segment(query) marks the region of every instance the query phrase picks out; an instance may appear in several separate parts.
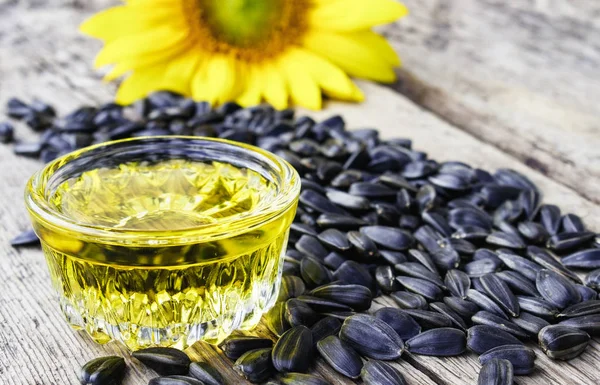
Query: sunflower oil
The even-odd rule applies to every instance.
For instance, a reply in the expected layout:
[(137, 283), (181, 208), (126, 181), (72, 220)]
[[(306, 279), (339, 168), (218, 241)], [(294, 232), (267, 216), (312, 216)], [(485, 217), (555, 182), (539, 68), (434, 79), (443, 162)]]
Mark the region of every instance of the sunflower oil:
[[(172, 346), (183, 348), (198, 340), (217, 344), (235, 329), (250, 329), (257, 324), (262, 314), (272, 306), (276, 298), (281, 274), (282, 252), (287, 240), (288, 230), (295, 212), (295, 206), (275, 218), (241, 231), (227, 233), (234, 223), (269, 207), (277, 193), (277, 187), (259, 173), (225, 163), (173, 159), (154, 162), (130, 162), (111, 168), (97, 168), (62, 182), (47, 198), (56, 211), (82, 224), (133, 235), (130, 243), (107, 244), (93, 239), (83, 241), (74, 234), (55, 233), (49, 228), (38, 228), (54, 286), (61, 296), (61, 307), (69, 322), (76, 328), (83, 328), (98, 342), (107, 342), (112, 339), (123, 341), (131, 350), (149, 346)], [(134, 235), (140, 231), (161, 238), (173, 234), (174, 242), (138, 245)], [(193, 236), (202, 231), (209, 233), (202, 241), (188, 242)]]

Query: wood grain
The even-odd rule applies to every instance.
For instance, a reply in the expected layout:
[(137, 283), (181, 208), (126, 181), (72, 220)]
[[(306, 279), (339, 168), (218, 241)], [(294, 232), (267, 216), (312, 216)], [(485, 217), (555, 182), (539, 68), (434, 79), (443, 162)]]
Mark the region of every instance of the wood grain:
[[(116, 344), (96, 345), (83, 332), (73, 332), (63, 320), (52, 292), (44, 259), (40, 250), (33, 248), (13, 249), (9, 244), (10, 238), (28, 226), (28, 218), (22, 203), (23, 188), (28, 177), (42, 166), (38, 161), (17, 157), (5, 145), (0, 150), (0, 189), (2, 196), (0, 203), (0, 319), (0, 385), (40, 384), (47, 385), (76, 384), (78, 368), (89, 359), (105, 354), (119, 354), (128, 357), (126, 350)], [(0, 3), (0, 13), (4, 16), (0, 28), (0, 107), (13, 94), (30, 101), (35, 96), (54, 103), (62, 113), (82, 104), (108, 101), (114, 93), (114, 86), (103, 84), (92, 70), (90, 64), (99, 44), (77, 35), (76, 26), (90, 12), (107, 4), (105, 0), (86, 2), (50, 0), (34, 0), (27, 2)], [(378, 127), (386, 137), (401, 136), (413, 138), (415, 148), (427, 151), (431, 157), (440, 160), (460, 159), (479, 167), (490, 169), (509, 167), (523, 172), (541, 187), (547, 201), (557, 203), (565, 210), (580, 214), (591, 228), (600, 231), (600, 207), (579, 195), (580, 184), (569, 189), (557, 174), (537, 172), (526, 165), (518, 155), (505, 153), (495, 141), (487, 139), (488, 132), (473, 136), (462, 124), (457, 127), (439, 118), (440, 112), (431, 113), (390, 88), (361, 82), (360, 86), (367, 94), (367, 102), (361, 105), (328, 103), (326, 111), (309, 113), (317, 119), (337, 113), (342, 114), (352, 127)], [(410, 384), (474, 384), (479, 366), (476, 356), (470, 355), (447, 359), (407, 355), (395, 364), (404, 374)], [(600, 383), (600, 375), (596, 369), (600, 359), (598, 342), (594, 341), (591, 347), (580, 357), (568, 363), (556, 363), (539, 354), (536, 375), (517, 379), (518, 384), (544, 385), (573, 383), (585, 385)], [(246, 384), (231, 367), (231, 362), (215, 348), (204, 344), (198, 344), (187, 351), (193, 359), (207, 360), (220, 369), (229, 384)], [(138, 363), (127, 358), (130, 363), (125, 385), (145, 385), (155, 374)], [(319, 359), (313, 370), (335, 384), (355, 383), (338, 375)], [(24, 127), (18, 126), (18, 138), (31, 141), (34, 135)], [(404, 56), (409, 69), (429, 64), (429, 59), (418, 62)], [(375, 306), (395, 306), (389, 299), (380, 298)], [(564, 160), (557, 158), (550, 165), (561, 168)], [(271, 335), (260, 325), (253, 333)]]
[(410, 16), (382, 29), (403, 59), (404, 66), (399, 72), (399, 80), (393, 87), (441, 117), (485, 142), (495, 145), (527, 165), (576, 190), (586, 198), (598, 203), (597, 185), (600, 180), (600, 107), (597, 102), (600, 97), (600, 76), (597, 70), (600, 65), (600, 1), (542, 0), (464, 0), (457, 2), (442, 0), (404, 0), (411, 11)]

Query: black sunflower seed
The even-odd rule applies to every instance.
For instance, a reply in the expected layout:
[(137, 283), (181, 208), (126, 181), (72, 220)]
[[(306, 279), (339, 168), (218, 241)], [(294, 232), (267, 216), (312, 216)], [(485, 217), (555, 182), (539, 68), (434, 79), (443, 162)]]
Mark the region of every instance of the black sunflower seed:
[(375, 280), (378, 286), (382, 292), (388, 294), (394, 291), (398, 290), (399, 286), (395, 278), (393, 270), (391, 266), (378, 266), (375, 270)]
[(271, 356), (273, 365), (275, 369), (281, 372), (307, 372), (311, 362), (310, 355), (313, 348), (312, 332), (307, 327), (300, 325), (292, 328), (285, 332), (279, 339), (273, 348)]
[(495, 358), (487, 361), (482, 367), (479, 373), (477, 385), (512, 385), (513, 383), (514, 375), (512, 363), (508, 360)]
[(557, 308), (552, 304), (545, 300), (541, 298), (528, 296), (516, 296), (521, 310), (524, 310), (544, 319), (553, 319), (559, 312)]
[(456, 269), (452, 269), (447, 272), (444, 279), (444, 283), (445, 285), (452, 295), (462, 298), (466, 298), (467, 292), (470, 289), (471, 283), (469, 276), (464, 272)]
[(600, 314), (600, 300), (591, 300), (572, 305), (564, 309), (557, 317), (562, 318), (567, 318), (578, 317), (586, 315), (596, 314)]
[(431, 253), (431, 257), (438, 268), (445, 271), (459, 267), (460, 261), (460, 257), (458, 253), (452, 246), (452, 244), (442, 242), (439, 249)]
[(466, 274), (470, 277), (478, 278), (488, 274), (496, 272), (502, 264), (502, 261), (490, 258), (483, 258), (468, 263), (464, 266), (464, 270)]
[(460, 330), (452, 328), (439, 328), (425, 331), (406, 341), (406, 348), (410, 353), (423, 355), (443, 357), (461, 355), (466, 349), (466, 336), (464, 332)]
[(326, 194), (328, 199), (335, 204), (346, 209), (359, 211), (366, 210), (370, 209), (370, 201), (366, 198), (349, 194), (341, 191), (333, 190), (328, 190)]
[(309, 374), (297, 373), (287, 373), (279, 377), (281, 384), (286, 385), (332, 385), (327, 381), (314, 375)]
[(515, 375), (526, 375), (531, 373), (534, 368), (535, 354), (533, 350), (522, 345), (518, 344), (519, 345), (505, 345), (496, 347), (480, 355), (479, 360), (481, 364), (485, 364), (489, 361), (495, 359), (504, 359), (510, 361), (513, 367), (513, 371)]
[(480, 311), (473, 315), (471, 319), (474, 324), (485, 325), (492, 326), (509, 333), (519, 338), (525, 338), (528, 336), (526, 332), (521, 329), (515, 324), (507, 320), (492, 313), (485, 311)]
[(126, 366), (125, 361), (122, 357), (114, 356), (106, 356), (93, 359), (82, 366), (79, 376), (81, 384), (86, 385), (107, 385), (120, 383), (125, 373)]
[(421, 332), (421, 327), (415, 320), (402, 310), (390, 307), (385, 307), (376, 311), (373, 316), (385, 322), (395, 330), (403, 341), (413, 337)]
[(290, 325), (286, 317), (286, 302), (278, 302), (274, 307), (269, 310), (265, 316), (265, 322), (268, 328), (271, 332), (277, 336), (281, 336), (284, 332), (290, 328)]
[(586, 231), (586, 227), (580, 217), (574, 214), (567, 214), (562, 217), (561, 224), (564, 232), (582, 232)]
[(499, 231), (495, 231), (486, 237), (486, 242), (492, 245), (500, 247), (504, 247), (512, 249), (523, 249), (527, 246), (524, 242), (518, 235)]
[(317, 218), (316, 222), (320, 227), (324, 229), (331, 228), (335, 228), (342, 231), (346, 230), (350, 230), (357, 229), (368, 224), (367, 222), (359, 218), (353, 216), (347, 215), (343, 215), (328, 213), (324, 213)]
[(551, 270), (543, 269), (538, 272), (536, 283), (536, 287), (543, 298), (560, 309), (563, 309), (570, 305), (577, 303), (581, 301), (581, 296), (579, 292), (576, 288), (573, 283), (563, 276)]
[(596, 290), (600, 290), (600, 268), (592, 271), (587, 274), (585, 278), (585, 285), (591, 288)]
[(572, 327), (561, 325), (548, 325), (539, 332), (539, 344), (545, 354), (554, 359), (565, 360), (569, 360), (578, 356), (585, 350), (590, 340), (590, 336), (585, 331)]
[(592, 241), (595, 237), (595, 233), (587, 231), (585, 232), (567, 232), (561, 233), (554, 235), (549, 239), (547, 243), (547, 247), (555, 251), (560, 252), (566, 252), (566, 251), (581, 247), (584, 247)]
[(574, 285), (579, 292), (582, 298), (582, 301), (587, 301), (596, 300), (598, 297), (598, 293), (593, 289), (589, 287), (585, 286), (581, 284), (576, 284)]
[(540, 330), (545, 327), (549, 325), (549, 322), (541, 318), (527, 312), (520, 312), (519, 316), (511, 319), (513, 323), (523, 330), (531, 337), (537, 336)]
[(317, 343), (324, 338), (332, 335), (336, 335), (339, 333), (342, 324), (339, 319), (329, 316), (322, 319), (317, 322), (311, 327), (311, 331), (313, 339), (313, 343)]
[(585, 331), (591, 335), (596, 336), (600, 335), (600, 314), (591, 314), (578, 317), (570, 318), (560, 322), (559, 324), (565, 326), (573, 327)]
[(169, 376), (163, 377), (158, 377), (151, 379), (148, 383), (148, 385), (204, 385), (204, 382), (192, 377), (180, 375), (173, 375)]
[(433, 272), (425, 267), (421, 264), (416, 262), (405, 262), (394, 266), (395, 270), (399, 272), (415, 278), (418, 278), (426, 280), (442, 288), (444, 287), (444, 283), (443, 283), (441, 278), (437, 272)]
[(346, 258), (340, 254), (336, 252), (331, 252), (325, 257), (322, 264), (332, 270), (337, 270), (341, 265), (343, 263), (346, 261)]
[(272, 350), (271, 348), (265, 348), (263, 349), (257, 349), (249, 351), (245, 353), (235, 361), (234, 369), (250, 381), (256, 383), (265, 381), (272, 376), (275, 370), (273, 366), (271, 358)]
[(269, 348), (273, 346), (273, 343), (270, 339), (250, 336), (230, 336), (218, 345), (219, 347), (228, 358), (235, 360), (248, 351), (263, 348)]
[(450, 227), (446, 218), (440, 214), (431, 210), (427, 210), (422, 212), (421, 217), (424, 223), (429, 225), (441, 234), (447, 237), (451, 236), (452, 232), (452, 228)]
[[(301, 187), (302, 191), (312, 190), (317, 193), (321, 194), (325, 194), (325, 189), (318, 183), (308, 179), (302, 177), (301, 182)], [(313, 195), (312, 194), (306, 195), (305, 194), (305, 199), (311, 199), (309, 198)]]
[(420, 263), (432, 272), (438, 274), (439, 274), (438, 270), (433, 260), (429, 254), (423, 251), (415, 249), (410, 249), (408, 252), (411, 260), (415, 261)]
[(309, 235), (315, 237), (317, 237), (318, 234), (315, 229), (311, 226), (306, 225), (301, 223), (292, 223), (290, 227), (290, 231), (298, 233), (301, 235)]
[(494, 209), (498, 207), (506, 201), (511, 200), (517, 198), (521, 190), (518, 188), (510, 186), (506, 186), (494, 184), (488, 184), (481, 189), (481, 193), (485, 202), (487, 207)]
[(428, 306), (427, 300), (422, 296), (418, 294), (402, 291), (392, 292), (391, 295), (392, 298), (400, 308), (405, 309), (426, 309)]
[(561, 223), (561, 214), (560, 210), (557, 206), (545, 204), (541, 206), (539, 212), (540, 216), (540, 220), (542, 224), (546, 229), (551, 236), (557, 234)]
[(581, 250), (567, 256), (562, 259), (562, 263), (564, 266), (591, 270), (600, 268), (600, 251), (599, 247), (594, 249), (589, 249)]
[(388, 264), (392, 266), (397, 264), (406, 262), (407, 261), (407, 257), (403, 253), (396, 251), (381, 250), (379, 251), (381, 256)]
[(352, 311), (352, 308), (346, 305), (333, 301), (334, 300), (325, 299), (308, 295), (302, 295), (296, 298), (307, 304), (314, 310), (321, 313), (329, 312), (334, 311)]
[(374, 360), (370, 360), (365, 363), (361, 372), (361, 378), (365, 385), (406, 385), (408, 384), (402, 374), (390, 364), (382, 361)]
[(298, 299), (293, 298), (285, 301), (285, 318), (291, 327), (301, 326), (301, 325), (310, 327), (320, 318), (318, 314), (306, 303)]
[(367, 198), (390, 198), (396, 196), (396, 191), (382, 184), (370, 182), (356, 182), (351, 185), (348, 192), (352, 195), (359, 196)]
[(498, 253), (498, 256), (507, 267), (523, 275), (532, 281), (536, 281), (537, 273), (543, 268), (535, 263), (517, 255), (507, 250), (500, 249)]
[(474, 289), (467, 290), (467, 300), (471, 301), (477, 305), (482, 309), (494, 314), (505, 319), (509, 319), (502, 308), (486, 295)]
[(161, 347), (152, 347), (149, 348), (138, 350), (132, 353), (132, 356), (140, 361), (153, 370), (162, 375), (166, 375), (187, 374), (191, 361), (185, 353), (175, 348)]
[(348, 344), (337, 337), (332, 335), (325, 338), (317, 342), (317, 348), (320, 354), (331, 367), (339, 373), (350, 378), (358, 378), (362, 369), (363, 363), (357, 352)]
[(393, 250), (401, 251), (409, 249), (414, 243), (414, 239), (411, 234), (403, 230), (397, 228), (385, 226), (366, 226), (360, 228), (360, 232), (382, 247)]
[(294, 298), (299, 296), (303, 294), (306, 290), (306, 286), (302, 279), (296, 276), (292, 275), (287, 275), (282, 277), (280, 288), (280, 291), (278, 297), (278, 301), (284, 301), (290, 298)]
[(529, 246), (527, 249), (527, 254), (532, 260), (542, 267), (560, 274), (572, 280), (572, 281), (581, 283), (581, 279), (573, 272), (567, 268), (559, 261), (557, 257), (553, 255), (550, 251), (534, 246)]
[(361, 354), (370, 358), (386, 360), (392, 360), (400, 357), (404, 349), (404, 343), (392, 327), (383, 321), (372, 316), (364, 314), (357, 314), (346, 319), (343, 324), (339, 335), (342, 340), (346, 342)]
[(40, 241), (33, 229), (29, 229), (24, 231), (15, 237), (10, 241), (11, 245), (15, 247), (25, 246), (36, 245), (40, 243)]
[(534, 283), (521, 274), (515, 271), (505, 270), (506, 271), (497, 272), (496, 276), (504, 281), (511, 289), (515, 293), (519, 293), (534, 297), (540, 295)]
[(480, 281), (487, 295), (491, 298), (510, 315), (513, 317), (519, 316), (519, 305), (517, 299), (512, 292), (506, 283), (495, 275), (493, 274), (488, 274), (481, 277)]
[(396, 280), (407, 290), (420, 295), (430, 300), (436, 300), (442, 297), (442, 291), (439, 286), (427, 280), (405, 276), (397, 276)]
[(473, 260), (490, 259), (494, 260), (498, 263), (499, 267), (502, 263), (497, 253), (489, 249), (483, 248), (479, 248), (481, 249), (477, 249), (473, 255)]
[(470, 320), (473, 315), (480, 310), (478, 306), (474, 303), (470, 301), (461, 298), (455, 297), (445, 297), (443, 300), (446, 305), (464, 319)]
[(225, 385), (225, 382), (222, 377), (220, 373), (212, 366), (205, 362), (191, 362), (189, 369), (189, 376), (193, 377), (201, 381), (205, 385)]
[(371, 290), (367, 287), (357, 284), (348, 284), (332, 283), (318, 287), (311, 291), (310, 294), (315, 297), (327, 299), (346, 305), (357, 311), (363, 311), (370, 308), (373, 296)]
[(520, 222), (517, 227), (520, 234), (526, 239), (535, 244), (542, 244), (546, 242), (550, 236), (544, 226), (536, 222)]
[(468, 329), (468, 325), (462, 317), (449, 306), (442, 302), (434, 302), (430, 304), (430, 308), (435, 311), (446, 316), (451, 322), (454, 326), (465, 331)]
[(373, 241), (363, 233), (356, 231), (351, 231), (347, 233), (347, 238), (357, 254), (359, 258), (368, 261), (378, 257), (379, 256), (379, 252), (377, 247)]
[(332, 281), (332, 274), (318, 259), (311, 257), (304, 257), (301, 262), (300, 267), (300, 272), (302, 277), (307, 287), (312, 288), (323, 285)]
[(374, 288), (374, 280), (370, 273), (363, 265), (358, 263), (354, 261), (345, 261), (333, 274), (333, 279), (341, 281), (348, 284), (355, 284), (364, 286), (370, 289)]
[(310, 256), (320, 260), (324, 259), (329, 253), (325, 247), (321, 243), (317, 238), (309, 235), (302, 235), (295, 245), (296, 249), (301, 252), (308, 256)]
[(473, 351), (479, 354), (486, 352), (496, 347), (508, 345), (522, 344), (516, 337), (504, 331), (492, 326), (486, 325), (476, 325), (467, 330), (467, 346)]
[(425, 310), (421, 309), (403, 309), (403, 311), (410, 316), (420, 325), (423, 330), (426, 330), (452, 326), (452, 321), (446, 316), (436, 311)]

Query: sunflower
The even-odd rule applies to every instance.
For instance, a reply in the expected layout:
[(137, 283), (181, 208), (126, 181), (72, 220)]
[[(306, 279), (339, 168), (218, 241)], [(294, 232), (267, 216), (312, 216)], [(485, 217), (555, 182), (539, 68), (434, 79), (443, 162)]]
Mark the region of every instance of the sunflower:
[(80, 25), (83, 32), (104, 42), (104, 46), (95, 59), (95, 67), (113, 66), (104, 79), (111, 80), (124, 77), (116, 96), (117, 103), (128, 104), (156, 90), (170, 90), (215, 104), (235, 100), (245, 106), (257, 104), (265, 100), (281, 110), (291, 103), (312, 109), (321, 109), (322, 94), (332, 98), (359, 102), (365, 97), (348, 76), (383, 82), (395, 81), (393, 67), (399, 65), (399, 59), (385, 39), (371, 30), (373, 26), (394, 21), (407, 13), (405, 6), (394, 0), (125, 0), (124, 4), (102, 11)]

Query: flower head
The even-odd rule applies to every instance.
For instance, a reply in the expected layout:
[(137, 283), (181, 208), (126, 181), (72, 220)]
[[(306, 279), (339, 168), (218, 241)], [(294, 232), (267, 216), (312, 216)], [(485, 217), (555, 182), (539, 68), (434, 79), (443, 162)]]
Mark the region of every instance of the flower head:
[(394, 0), (125, 0), (125, 4), (102, 11), (81, 25), (82, 32), (104, 41), (105, 45), (96, 58), (95, 67), (114, 65), (105, 78), (111, 80), (126, 75), (116, 96), (117, 102), (127, 104), (157, 90), (166, 89), (216, 104), (235, 99), (242, 105), (259, 104), (263, 99), (279, 108), (286, 108), (290, 102), (312, 109), (320, 109), (323, 94), (333, 98), (360, 102), (364, 96), (348, 75), (382, 82), (395, 81), (393, 67), (399, 65), (398, 57), (386, 41), (370, 29), (376, 25), (391, 22), (406, 14), (406, 7)]

